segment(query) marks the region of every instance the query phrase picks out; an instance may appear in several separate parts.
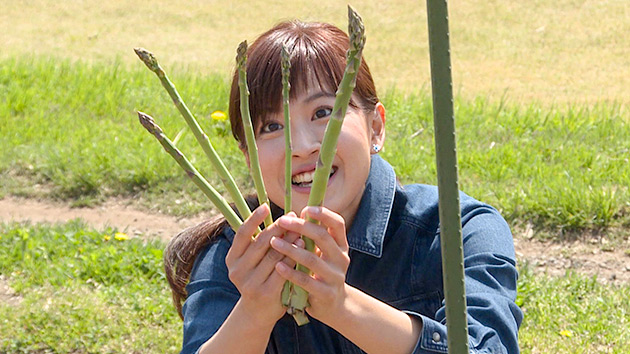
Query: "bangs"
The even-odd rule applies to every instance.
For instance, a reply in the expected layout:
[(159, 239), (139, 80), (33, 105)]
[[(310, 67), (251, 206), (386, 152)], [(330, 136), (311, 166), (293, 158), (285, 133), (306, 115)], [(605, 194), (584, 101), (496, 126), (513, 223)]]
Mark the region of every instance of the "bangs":
[(282, 45), (284, 44), (291, 56), (290, 83), (290, 100), (308, 90), (311, 83), (318, 83), (320, 88), (325, 91), (335, 93), (337, 87), (342, 78), (345, 67), (345, 52), (347, 48), (347, 42), (340, 43), (336, 46), (320, 36), (289, 36), (276, 35), (271, 37), (269, 42), (269, 48), (259, 48), (266, 53), (258, 61), (248, 63), (248, 83), (250, 91), (250, 109), (255, 125), (264, 124), (271, 116), (282, 112), (282, 82), (281, 55)]
[[(248, 49), (247, 80), (250, 93), (249, 100), (250, 110), (254, 127), (259, 127), (273, 116), (282, 112), (282, 84), (281, 53), (283, 44), (286, 46), (291, 58), (290, 81), (290, 100), (304, 92), (315, 82), (324, 91), (335, 94), (338, 86), (341, 81), (346, 64), (346, 52), (348, 48), (348, 37), (343, 31), (332, 25), (321, 23), (307, 23), (293, 21), (279, 24), (259, 37)], [(238, 84), (238, 73), (235, 72), (232, 82), (229, 113), (234, 137), (240, 142), (242, 148), (244, 148), (243, 130), (240, 112), (240, 98)], [(366, 63), (362, 60), (355, 91), (365, 106), (375, 105), (378, 101), (371, 76)], [(359, 107), (358, 103), (351, 99), (350, 106)]]

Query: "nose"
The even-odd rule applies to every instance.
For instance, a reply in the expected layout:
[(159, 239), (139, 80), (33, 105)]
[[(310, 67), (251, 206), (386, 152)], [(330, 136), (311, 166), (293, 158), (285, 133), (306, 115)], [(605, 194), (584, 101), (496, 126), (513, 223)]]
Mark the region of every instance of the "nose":
[(311, 127), (300, 126), (299, 124), (292, 124), (291, 130), (292, 150), (292, 156), (297, 157), (309, 157), (310, 155), (319, 153), (322, 138), (316, 130)]

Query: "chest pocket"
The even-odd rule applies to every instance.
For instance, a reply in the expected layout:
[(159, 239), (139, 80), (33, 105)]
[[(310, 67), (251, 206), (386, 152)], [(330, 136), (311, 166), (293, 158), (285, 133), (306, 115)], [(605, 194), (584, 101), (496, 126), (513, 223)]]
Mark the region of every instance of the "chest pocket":
[(390, 302), (388, 304), (402, 311), (411, 311), (431, 318), (435, 318), (435, 314), (442, 305), (442, 297), (440, 293), (436, 291), (424, 294), (418, 294), (405, 298)]

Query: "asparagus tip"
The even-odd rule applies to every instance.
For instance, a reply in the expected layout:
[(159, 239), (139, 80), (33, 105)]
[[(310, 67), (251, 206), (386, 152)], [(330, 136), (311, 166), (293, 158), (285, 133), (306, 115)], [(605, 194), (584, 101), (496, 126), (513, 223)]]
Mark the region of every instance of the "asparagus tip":
[(136, 54), (150, 70), (154, 71), (158, 70), (159, 65), (158, 64), (157, 60), (153, 54), (149, 51), (143, 48), (137, 47), (139, 48), (134, 48), (134, 50)]
[(236, 58), (237, 64), (240, 67), (244, 66), (244, 65), (246, 61), (246, 54), (248, 46), (247, 41), (248, 40), (244, 40), (244, 41), (240, 43), (237, 49), (237, 54)]
[(152, 117), (144, 112), (139, 111), (137, 112), (138, 114), (139, 120), (143, 127), (152, 134), (154, 134), (162, 132), (161, 128), (157, 125)]
[(291, 65), (290, 60), (290, 55), (287, 47), (283, 43), (281, 54), (281, 61), (283, 80), (288, 80), (288, 77), (290, 73), (290, 69)]
[(361, 16), (351, 7), (353, 6), (348, 5), (348, 17), (349, 23), (348, 28), (350, 40), (350, 45), (360, 52), (363, 48), (365, 43), (365, 30), (363, 22)]

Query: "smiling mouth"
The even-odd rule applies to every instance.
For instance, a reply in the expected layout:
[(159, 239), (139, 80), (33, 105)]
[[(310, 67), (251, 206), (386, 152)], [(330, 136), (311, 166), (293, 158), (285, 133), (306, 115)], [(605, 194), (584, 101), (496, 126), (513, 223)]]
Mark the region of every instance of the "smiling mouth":
[[(304, 172), (297, 174), (292, 177), (292, 185), (300, 187), (311, 187), (314, 177), (315, 173), (315, 169), (310, 171)], [(333, 166), (330, 173), (329, 178), (337, 171), (337, 167)]]

